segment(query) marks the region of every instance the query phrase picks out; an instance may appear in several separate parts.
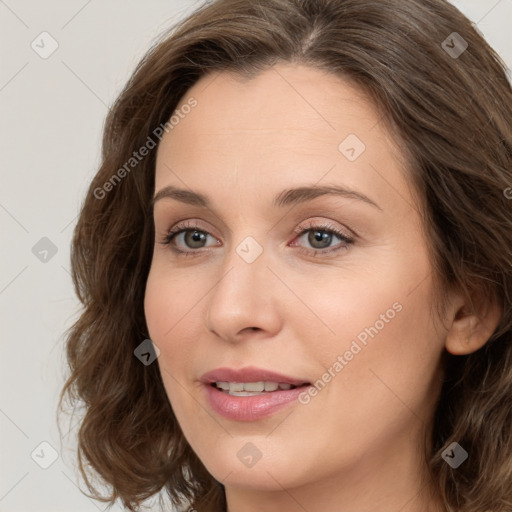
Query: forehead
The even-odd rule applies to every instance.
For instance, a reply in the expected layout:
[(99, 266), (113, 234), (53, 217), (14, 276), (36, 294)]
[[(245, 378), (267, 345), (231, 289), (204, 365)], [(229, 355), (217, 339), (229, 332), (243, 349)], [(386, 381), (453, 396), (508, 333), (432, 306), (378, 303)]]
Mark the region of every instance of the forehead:
[[(250, 79), (224, 72), (207, 75), (197, 82), (184, 96), (177, 108), (179, 122), (163, 137), (158, 149), (156, 172), (156, 189), (169, 184), (181, 185), (178, 176), (190, 187), (201, 187), (215, 175), (215, 183), (227, 187), (243, 184), (255, 190), (265, 184), (267, 188), (281, 184), (298, 184), (316, 182), (328, 174), (329, 181), (337, 181), (346, 186), (365, 188), (367, 192), (388, 182), (395, 188), (403, 189), (404, 184), (400, 183), (403, 166), (403, 157), (393, 136), (382, 123), (382, 113), (360, 87), (342, 78), (314, 68), (288, 64), (279, 64)], [(193, 98), (197, 103), (193, 109), (182, 109)]]
[[(179, 112), (190, 98), (195, 98), (198, 104), (191, 113), (187, 122), (182, 119), (179, 123), (195, 129), (196, 133), (215, 130), (218, 135), (239, 133), (247, 138), (259, 136), (271, 132), (284, 134), (284, 138), (292, 132), (296, 136), (302, 136), (307, 139), (325, 137), (345, 128), (363, 131), (373, 128), (379, 121), (382, 115), (361, 88), (342, 78), (318, 69), (299, 65), (279, 64), (249, 79), (226, 72), (219, 72), (203, 77), (185, 94), (177, 108)], [(172, 132), (185, 132), (174, 127)]]

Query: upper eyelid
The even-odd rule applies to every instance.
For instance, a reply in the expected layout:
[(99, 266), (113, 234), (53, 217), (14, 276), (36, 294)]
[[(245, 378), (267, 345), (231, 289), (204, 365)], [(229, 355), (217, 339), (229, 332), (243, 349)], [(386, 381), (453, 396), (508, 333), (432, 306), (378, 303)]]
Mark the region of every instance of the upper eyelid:
[(216, 230), (208, 227), (201, 226), (201, 222), (205, 221), (191, 220), (187, 220), (176, 223), (176, 225), (171, 228), (167, 230), (168, 233), (172, 231), (175, 234), (182, 232), (196, 229), (198, 231), (205, 232), (209, 235), (216, 238), (218, 237), (212, 232)]
[[(298, 223), (297, 227), (292, 230), (296, 235), (300, 229), (300, 232), (319, 227), (327, 231), (330, 230), (340, 231), (347, 236), (358, 236), (357, 232), (339, 223), (339, 222), (328, 219), (324, 220), (319, 220), (310, 219)], [(176, 234), (177, 232), (191, 230), (195, 229), (206, 232), (210, 235), (215, 236), (213, 232), (216, 228), (212, 229), (208, 227), (204, 228), (200, 223), (208, 221), (192, 219), (194, 220), (187, 219), (187, 220), (177, 222), (173, 227), (167, 230), (168, 233), (172, 231)], [(340, 227), (333, 225), (334, 223), (342, 225)], [(229, 234), (232, 234), (232, 230), (228, 228)], [(344, 233), (344, 231), (348, 231), (348, 233)]]
[[(347, 206), (350, 217), (354, 215), (354, 211), (351, 209), (350, 202), (342, 208), (335, 206), (330, 207), (317, 203), (322, 198), (326, 200), (331, 197), (335, 201), (338, 197), (328, 194), (297, 204), (293, 209), (292, 216), (299, 217), (330, 217), (340, 215), (344, 216)], [(178, 211), (184, 212), (189, 211), (192, 219), (195, 213), (210, 218), (210, 221), (201, 219), (201, 222), (206, 222), (210, 225), (214, 222), (219, 224), (220, 229), (225, 230), (229, 236), (233, 236), (233, 231), (224, 220), (211, 209), (206, 207), (206, 213), (203, 207), (196, 205), (180, 203), (180, 208)], [(161, 217), (163, 221), (167, 216), (167, 212), (174, 212), (174, 207), (170, 210), (166, 209), (177, 201), (164, 201), (155, 202), (153, 209), (153, 216), (155, 220)], [(361, 229), (354, 229), (346, 227), (351, 233), (360, 238), (365, 236), (365, 232)], [(283, 216), (280, 215), (277, 219), (271, 226), (268, 232), (273, 231)], [(359, 213), (356, 209), (355, 215), (359, 218)], [(343, 225), (341, 222), (332, 220), (334, 222)], [(296, 223), (301, 222), (297, 219), (294, 219)], [(355, 204), (360, 203), (356, 200)], [(199, 213), (198, 209), (203, 210)]]
[[(197, 214), (197, 207), (191, 206), (191, 215), (190, 219), (186, 219), (182, 221), (175, 222), (172, 224), (193, 223), (206, 223), (212, 227), (212, 221), (217, 222), (222, 230), (226, 230), (229, 235), (232, 235), (233, 231), (231, 229), (223, 220), (223, 219), (216, 215), (210, 210), (208, 209), (207, 217), (213, 217), (213, 219), (209, 221), (202, 218), (198, 218), (194, 217), (194, 213)], [(155, 224), (160, 222), (158, 220), (160, 218), (162, 223), (167, 223), (169, 216), (164, 208), (162, 208), (162, 213), (155, 214), (157, 211), (157, 204), (153, 211), (153, 217)], [(211, 229), (216, 230), (216, 227)], [(212, 231), (209, 228), (208, 231)], [(160, 202), (163, 203), (164, 201)]]

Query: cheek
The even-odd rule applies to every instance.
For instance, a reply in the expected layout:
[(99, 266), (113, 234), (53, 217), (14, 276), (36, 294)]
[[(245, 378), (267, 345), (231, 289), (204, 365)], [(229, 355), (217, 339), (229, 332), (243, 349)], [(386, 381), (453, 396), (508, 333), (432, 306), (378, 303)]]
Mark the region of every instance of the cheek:
[[(196, 376), (189, 375), (197, 358), (197, 344), (200, 334), (199, 329), (203, 324), (199, 321), (203, 305), (202, 300), (207, 292), (207, 286), (201, 287), (201, 280), (191, 280), (175, 272), (163, 271), (157, 266), (152, 268), (147, 281), (144, 302), (145, 316), (150, 338), (157, 346), (160, 351), (158, 362), (167, 393), (170, 399), (181, 383)], [(192, 287), (189, 282), (194, 282)]]
[[(183, 359), (184, 354), (180, 354), (180, 344), (173, 344), (172, 340), (177, 338), (179, 330), (187, 323), (179, 320), (184, 318), (186, 313), (185, 307), (188, 302), (185, 297), (187, 288), (177, 295), (175, 286), (168, 277), (159, 275), (159, 273), (152, 270), (149, 275), (146, 287), (144, 303), (145, 316), (150, 338), (160, 351), (160, 355), (157, 359), (168, 394), (169, 392), (167, 382), (174, 373), (174, 369), (171, 365), (174, 361)], [(172, 351), (173, 357), (169, 357)]]
[(149, 337), (160, 350), (160, 354), (157, 360), (166, 393), (175, 415), (180, 418), (183, 414), (179, 392), (180, 387), (177, 383), (184, 381), (184, 377), (178, 371), (185, 367), (184, 362), (191, 357), (186, 352), (186, 344), (171, 342), (180, 338), (179, 330), (187, 323), (178, 321), (185, 316), (186, 312), (185, 308), (187, 301), (185, 296), (187, 288), (180, 294), (175, 293), (176, 289), (167, 276), (162, 277), (152, 268), (147, 281), (144, 302), (144, 308)]
[(172, 326), (167, 315), (165, 313), (166, 310), (173, 311), (172, 306), (169, 302), (170, 296), (165, 285), (165, 281), (161, 281), (156, 277), (155, 272), (151, 271), (147, 280), (144, 301), (144, 308), (145, 316), (150, 338), (154, 343), (158, 343), (161, 339), (164, 332)]
[(144, 303), (145, 316), (150, 336), (153, 341), (167, 344), (168, 340), (176, 339), (176, 333), (191, 325), (190, 316), (197, 314), (195, 310), (200, 306), (199, 301), (207, 292), (201, 288), (201, 280), (189, 279), (174, 271), (167, 270), (159, 264), (152, 267), (147, 280)]
[[(392, 289), (377, 289), (365, 300), (361, 297), (357, 301), (361, 308), (350, 316), (345, 316), (336, 324), (342, 334), (329, 359), (323, 357), (323, 368), (332, 368), (335, 376), (321, 393), (325, 394), (323, 400), (333, 405), (331, 411), (336, 411), (334, 403), (344, 403), (343, 411), (334, 414), (333, 422), (345, 430), (346, 437), (356, 443), (370, 443), (372, 438), (381, 437), (382, 441), (393, 432), (408, 424), (416, 425), (418, 417), (427, 424), (432, 406), (438, 394), (440, 359), (443, 347), (442, 337), (433, 327), (430, 314), (430, 284), (427, 280), (411, 294), (403, 287), (396, 286)], [(345, 411), (354, 411), (352, 420), (347, 419)]]
[[(361, 411), (362, 401), (367, 401), (371, 410), (384, 412), (385, 404), (394, 402), (403, 408), (403, 402), (412, 407), (417, 406), (422, 409), (436, 392), (436, 384), (443, 346), (443, 332), (435, 330), (431, 310), (433, 300), (431, 270), (425, 251), (408, 248), (380, 259), (381, 265), (373, 270), (369, 264), (365, 271), (340, 273), (338, 279), (323, 282), (323, 293), (310, 294), (308, 305), (318, 316), (313, 324), (297, 318), (296, 331), (308, 348), (307, 357), (318, 369), (318, 377), (329, 381), (322, 393), (327, 400), (343, 399)], [(303, 282), (303, 290), (307, 290), (307, 283)], [(322, 324), (329, 326), (329, 332)]]

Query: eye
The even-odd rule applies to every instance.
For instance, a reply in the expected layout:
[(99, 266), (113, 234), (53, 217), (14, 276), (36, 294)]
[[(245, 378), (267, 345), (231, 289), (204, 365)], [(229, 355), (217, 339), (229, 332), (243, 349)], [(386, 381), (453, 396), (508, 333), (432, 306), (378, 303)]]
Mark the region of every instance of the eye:
[[(193, 222), (183, 222), (168, 231), (162, 243), (166, 245), (170, 245), (173, 251), (187, 255), (192, 253), (196, 249), (201, 249), (207, 247), (206, 243), (208, 238), (213, 236), (207, 232), (201, 229), (198, 225)], [(179, 247), (185, 247), (185, 250)], [(212, 245), (220, 245), (216, 243)], [(186, 249), (191, 249), (191, 251)]]
[(176, 240), (184, 242), (187, 247), (193, 249), (197, 249), (201, 248), (205, 246), (206, 240), (209, 235), (205, 232), (197, 230), (183, 230), (179, 232), (174, 234), (173, 238), (177, 239)]
[[(338, 228), (329, 224), (325, 224), (323, 225), (312, 225), (305, 228), (303, 227), (299, 227), (296, 232), (299, 235), (297, 239), (310, 245), (310, 248), (305, 248), (304, 252), (309, 253), (314, 255), (319, 254), (324, 254), (346, 249), (351, 244), (354, 242), (353, 238), (344, 233)], [(333, 247), (331, 244), (337, 240), (339, 241), (338, 244)], [(291, 246), (297, 245), (295, 242)]]
[[(294, 231), (298, 236), (295, 241), (289, 245), (293, 247), (301, 245), (300, 252), (312, 255), (324, 255), (342, 250), (346, 250), (354, 241), (352, 237), (344, 233), (338, 228), (330, 224), (300, 226)], [(218, 246), (222, 244), (209, 233), (201, 228), (193, 221), (186, 221), (177, 225), (168, 231), (161, 243), (165, 245), (169, 245), (172, 251), (180, 255), (189, 256), (198, 255), (202, 252), (198, 250), (209, 247), (207, 244), (209, 237), (213, 239), (213, 243), (209, 246)], [(309, 244), (311, 247), (303, 247), (302, 244)], [(337, 244), (333, 246), (331, 245), (338, 240)], [(297, 241), (302, 241), (299, 245)]]

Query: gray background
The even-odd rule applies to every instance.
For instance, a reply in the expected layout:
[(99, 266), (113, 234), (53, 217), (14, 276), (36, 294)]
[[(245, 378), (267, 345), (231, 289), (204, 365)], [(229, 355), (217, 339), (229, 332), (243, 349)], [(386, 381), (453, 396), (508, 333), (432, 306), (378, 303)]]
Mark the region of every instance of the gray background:
[[(80, 203), (99, 163), (101, 132), (108, 109), (140, 58), (161, 31), (199, 6), (198, 2), (174, 0), (130, 1), (122, 0), (74, 0), (70, 1), (0, 0), (0, 48), (1, 158), (0, 221), (2, 240), (0, 286), (0, 326), (2, 343), (0, 401), (0, 512), (63, 511), (88, 512), (103, 511), (107, 506), (89, 499), (80, 492), (73, 449), (76, 420), (63, 421), (63, 444), (56, 426), (55, 413), (58, 396), (64, 378), (63, 333), (79, 312), (69, 273), (69, 246)], [(511, 38), (512, 0), (455, 0), (454, 4), (465, 13), (502, 57), (510, 70), (512, 66), (512, 43)], [(45, 30), (58, 42), (58, 49), (45, 60), (30, 46), (34, 40), (40, 52), (49, 50), (51, 41), (37, 38)]]

